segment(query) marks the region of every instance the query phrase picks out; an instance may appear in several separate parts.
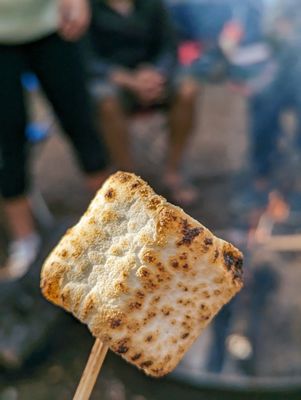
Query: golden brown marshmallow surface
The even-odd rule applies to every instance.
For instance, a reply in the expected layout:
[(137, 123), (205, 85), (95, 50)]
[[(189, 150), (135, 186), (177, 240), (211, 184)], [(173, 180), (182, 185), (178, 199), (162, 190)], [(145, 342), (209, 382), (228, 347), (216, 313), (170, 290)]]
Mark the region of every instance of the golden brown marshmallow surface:
[(70, 229), (50, 255), (43, 266), (41, 277), (42, 292), (47, 299), (72, 313), (82, 322), (87, 324), (92, 334), (108, 344), (111, 349), (152, 376), (162, 376), (173, 370), (194, 341), (215, 315), (242, 287), (242, 255), (235, 247), (213, 235), (210, 231), (179, 208), (167, 202), (163, 197), (159, 196), (140, 178), (130, 173), (118, 172), (110, 177), (102, 187), (77, 225)]

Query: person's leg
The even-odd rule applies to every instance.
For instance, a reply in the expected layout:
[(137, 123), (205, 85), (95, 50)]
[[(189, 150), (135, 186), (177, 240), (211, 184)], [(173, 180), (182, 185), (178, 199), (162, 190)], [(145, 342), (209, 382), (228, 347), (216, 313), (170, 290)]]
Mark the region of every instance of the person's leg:
[(296, 153), (299, 153), (299, 157), (301, 160), (301, 93), (300, 89), (301, 79), (301, 58), (298, 53), (294, 66), (293, 71), (290, 71), (290, 80), (291, 82), (290, 89), (293, 99), (293, 107), (295, 112), (296, 118), (296, 124), (295, 141), (294, 141)]
[(25, 130), (26, 118), (25, 108), (20, 78), (22, 66), (22, 57), (13, 48), (1, 46), (0, 51), (0, 139), (1, 163), (0, 175), (1, 179), (1, 192), (3, 199), (3, 206), (7, 217), (7, 221), (11, 236), (15, 239), (19, 239), (29, 234), (34, 230), (33, 226), (33, 222), (28, 203), (25, 196), (27, 181), (25, 170), (26, 162)]
[(100, 122), (109, 151), (114, 165), (118, 168), (125, 171), (132, 171), (134, 167), (130, 152), (128, 125), (127, 117), (117, 93), (107, 97), (103, 97), (98, 103), (98, 113)]
[(181, 82), (176, 90), (169, 114), (170, 142), (169, 151), (167, 161), (167, 172), (173, 174), (178, 174), (183, 153), (194, 124), (196, 103), (199, 92), (199, 84), (192, 79), (187, 78)]
[(26, 116), (23, 95), (20, 78), (23, 67), (23, 57), (20, 51), (13, 47), (0, 46), (0, 155), (0, 183), (3, 207), (11, 239), (11, 244), (9, 247), (9, 256), (6, 266), (9, 271), (6, 277), (17, 277), (23, 275), (37, 255), (39, 244), (39, 240), (37, 236), (31, 211), (26, 195), (27, 187), (26, 164), (26, 146), (25, 133)]
[(170, 191), (174, 201), (184, 204), (189, 204), (195, 201), (197, 194), (195, 188), (183, 182), (183, 178), (180, 172), (180, 168), (184, 151), (185, 151), (188, 139), (192, 131), (195, 120), (195, 113), (196, 103), (199, 93), (199, 84), (195, 81), (193, 79), (187, 78), (180, 83), (176, 90), (175, 96), (173, 100), (169, 114), (170, 139), (167, 158), (166, 169), (164, 176), (164, 183)]
[(98, 136), (93, 123), (92, 111), (89, 97), (85, 86), (84, 71), (81, 61), (80, 47), (75, 43), (66, 42), (56, 35), (52, 35), (31, 45), (30, 54), (30, 61), (31, 67), (38, 77), (44, 90), (52, 105), (64, 130), (71, 142), (82, 167), (86, 175), (86, 182), (89, 189), (93, 192), (99, 188), (109, 173), (106, 170), (107, 163), (105, 150)]
[(272, 87), (257, 94), (250, 99), (249, 104), (250, 133), (251, 145), (251, 155), (252, 171), (255, 184), (259, 190), (266, 185), (271, 172), (272, 160), (272, 156), (275, 154), (281, 129), (280, 126), (280, 119), (282, 107), (280, 99), (278, 99), (279, 95)]
[(3, 207), (10, 235), (13, 240), (21, 240), (26, 237), (30, 235), (35, 231), (35, 227), (29, 203), (27, 197), (22, 194), (19, 198), (7, 199), (3, 198)]
[(272, 159), (276, 152), (278, 143), (279, 135), (281, 133), (280, 122), (280, 116), (282, 109), (282, 101), (277, 90), (278, 83), (275, 79), (268, 87), (264, 88), (259, 92), (251, 96), (248, 101), (248, 120), (249, 126), (248, 131), (250, 143), (250, 150), (249, 154), (250, 162), (250, 182), (244, 186), (241, 182), (237, 182), (233, 190), (237, 194), (232, 200), (232, 206), (234, 211), (239, 213), (244, 212), (250, 213), (250, 223), (255, 226), (258, 221), (258, 217), (262, 211), (268, 205), (268, 194), (271, 189), (272, 179), (272, 168), (273, 164)]

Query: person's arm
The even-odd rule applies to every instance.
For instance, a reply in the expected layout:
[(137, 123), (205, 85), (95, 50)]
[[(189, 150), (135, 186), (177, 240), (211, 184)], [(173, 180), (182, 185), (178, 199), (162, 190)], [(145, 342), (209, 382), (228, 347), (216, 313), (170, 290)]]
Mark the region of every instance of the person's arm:
[(129, 71), (121, 66), (119, 66), (99, 56), (93, 56), (93, 52), (89, 52), (89, 63), (88, 71), (91, 77), (97, 77), (97, 78), (101, 77), (110, 81), (120, 86), (131, 90), (134, 86), (134, 74)]
[(225, 55), (231, 57), (236, 52), (239, 47), (250, 45), (257, 43), (262, 43), (264, 40), (263, 19), (264, 15), (264, 6), (262, 0), (244, 0), (243, 2), (240, 0), (232, 0), (230, 10), (230, 18), (225, 24), (219, 38), (219, 45)]
[(89, 25), (91, 17), (91, 13), (89, 4), (87, 0), (59, 0), (58, 4), (59, 20), (59, 33), (65, 40), (74, 41), (78, 40), (85, 32)]
[(91, 78), (98, 78), (100, 77), (108, 80), (114, 83), (119, 86), (132, 90), (135, 86), (135, 79), (134, 74), (123, 67), (115, 64), (103, 58), (99, 55), (95, 55), (91, 46), (90, 43), (87, 46), (86, 53), (88, 60), (88, 72)]
[(143, 103), (147, 103), (149, 100), (150, 91), (139, 78), (139, 72), (135, 70), (133, 71), (128, 70), (120, 66), (117, 66), (98, 57), (96, 58), (98, 59), (90, 60), (89, 65), (89, 73), (92, 78), (94, 77), (96, 78), (103, 77), (108, 80), (112, 82), (118, 86), (126, 89), (136, 94), (136, 95)]
[(85, 38), (85, 56), (87, 67), (87, 73), (93, 81), (94, 78), (99, 79), (99, 78), (113, 81), (118, 84), (120, 83), (115, 80), (115, 75), (117, 76), (117, 80), (122, 75), (127, 72), (122, 66), (117, 65), (106, 58), (102, 56), (102, 52), (97, 49), (97, 45), (98, 41), (101, 36), (97, 31), (92, 21), (89, 31)]
[(106, 79), (110, 79), (111, 73), (111, 72), (119, 69), (114, 65), (108, 61), (100, 57), (99, 56), (95, 57), (92, 56), (89, 61), (89, 71), (90, 75), (98, 77), (102, 77)]
[(169, 17), (168, 12), (161, 0), (155, 1), (152, 17), (154, 29), (153, 32), (153, 44), (151, 50), (153, 54), (152, 58), (152, 62), (154, 66), (162, 75), (167, 76), (177, 63), (177, 51), (176, 34)]
[[(266, 32), (269, 38), (276, 46), (285, 42), (292, 42), (296, 37), (296, 33), (300, 32), (301, 24), (301, 12), (300, 8), (301, 4), (301, 0), (286, 0), (285, 2), (278, 0), (270, 11), (271, 16), (268, 21)], [(297, 36), (301, 35), (299, 33)]]

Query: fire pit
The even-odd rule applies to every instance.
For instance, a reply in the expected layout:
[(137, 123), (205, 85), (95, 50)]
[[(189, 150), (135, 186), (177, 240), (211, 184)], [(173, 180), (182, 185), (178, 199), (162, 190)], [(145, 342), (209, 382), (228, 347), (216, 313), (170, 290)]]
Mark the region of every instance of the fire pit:
[(270, 196), (269, 205), (258, 217), (250, 230), (232, 230), (220, 232), (220, 236), (231, 241), (245, 252), (245, 287), (241, 294), (215, 320), (211, 328), (199, 339), (174, 373), (173, 378), (196, 386), (223, 390), (267, 392), (301, 390), (301, 302), (300, 298), (301, 276), (301, 213), (291, 213), (279, 195), (275, 193)]

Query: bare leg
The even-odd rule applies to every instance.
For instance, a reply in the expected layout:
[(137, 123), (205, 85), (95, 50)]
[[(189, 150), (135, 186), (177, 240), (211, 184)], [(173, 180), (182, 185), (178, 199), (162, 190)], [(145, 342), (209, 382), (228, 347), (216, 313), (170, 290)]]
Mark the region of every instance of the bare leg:
[(199, 93), (199, 87), (198, 83), (191, 79), (188, 79), (183, 82), (179, 88), (170, 112), (170, 117), (169, 121), (170, 127), (170, 145), (167, 163), (167, 174), (178, 174), (179, 167), (182, 160), (182, 156), (189, 136), (192, 130), (194, 122), (196, 101)]
[(196, 101), (199, 93), (199, 85), (191, 79), (186, 79), (179, 88), (173, 105), (170, 112), (170, 143), (166, 169), (166, 171), (163, 179), (166, 186), (169, 190), (173, 200), (183, 205), (190, 205), (198, 199), (198, 194), (196, 188), (183, 182), (183, 178), (179, 171), (182, 158), (188, 138), (192, 130), (194, 122)]
[(114, 164), (119, 168), (126, 171), (133, 171), (133, 163), (131, 159), (126, 116), (117, 98), (112, 97), (103, 100), (99, 105), (100, 122), (102, 126), (103, 134)]
[(86, 185), (89, 191), (94, 195), (101, 187), (104, 182), (108, 177), (110, 173), (110, 171), (109, 169), (105, 169), (107, 170), (100, 171), (92, 174), (86, 175)]
[(13, 240), (17, 240), (22, 239), (34, 233), (35, 231), (34, 222), (28, 200), (26, 197), (21, 197), (11, 200), (4, 200), (3, 205), (10, 233)]

